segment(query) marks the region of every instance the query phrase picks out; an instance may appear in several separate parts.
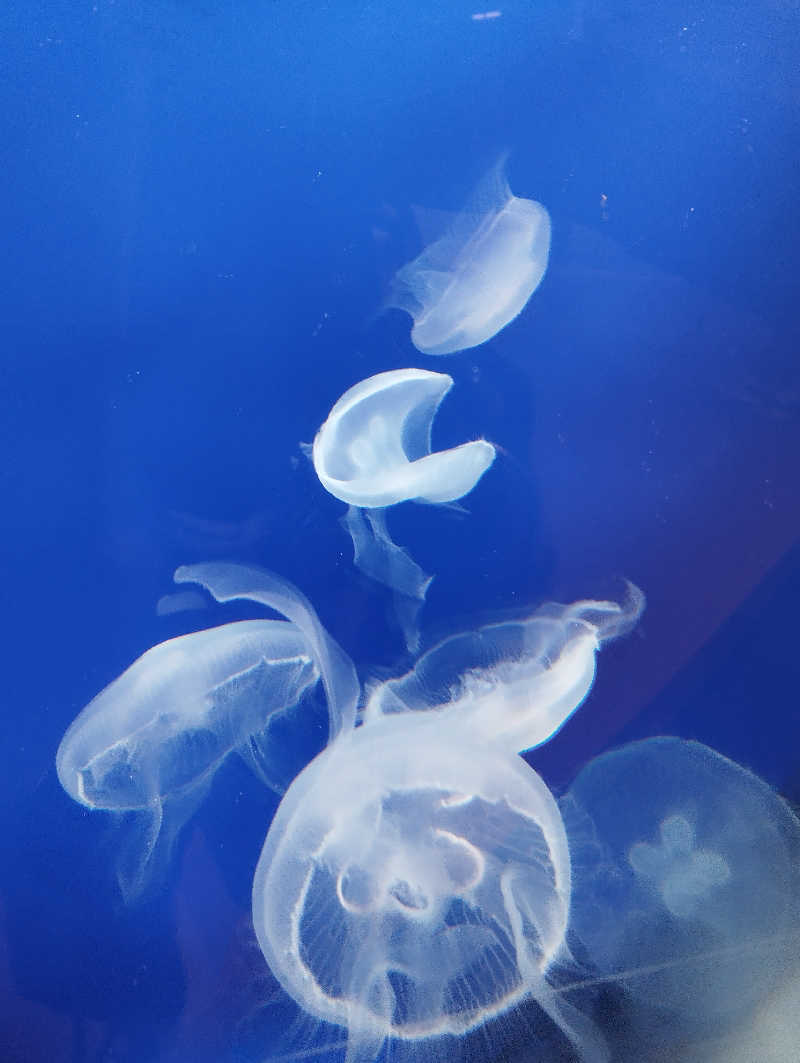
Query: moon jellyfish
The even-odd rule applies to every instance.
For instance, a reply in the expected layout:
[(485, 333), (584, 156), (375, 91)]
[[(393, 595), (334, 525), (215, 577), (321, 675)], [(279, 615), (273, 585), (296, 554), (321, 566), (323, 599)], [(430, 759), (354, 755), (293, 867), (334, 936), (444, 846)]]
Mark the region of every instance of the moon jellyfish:
[(553, 989), (548, 976), (563, 956), (570, 898), (570, 866), (567, 841), (557, 804), (541, 779), (522, 759), (498, 747), (474, 742), (463, 729), (445, 729), (434, 715), (405, 714), (369, 722), (333, 743), (299, 775), (287, 792), (270, 827), (256, 871), (253, 889), (253, 918), (259, 944), (274, 975), (306, 1013), (348, 1029), (347, 1063), (373, 1061), (384, 1042), (424, 1044), (434, 1058), (441, 1058), (441, 1037), (463, 1035), (532, 996), (564, 1033), (581, 1047), (597, 1038), (587, 1021)]
[[(382, 513), (374, 511), (408, 500), (437, 504), (453, 502), (470, 492), (495, 459), (495, 448), (485, 440), (475, 440), (443, 451), (431, 452), (431, 428), (437, 409), (454, 382), (450, 376), (416, 369), (383, 372), (354, 385), (336, 403), (314, 439), (311, 455), (317, 475), (325, 489), (351, 507), (344, 523), (353, 540), (356, 565), (366, 574), (389, 587), (402, 597), (398, 613), (410, 649), (417, 649), (416, 618), (431, 579), (391, 537)], [(362, 516), (357, 509), (370, 510)]]
[(628, 582), (626, 599), (621, 602), (582, 600), (571, 605), (547, 604), (527, 619), (490, 625), (451, 637), (424, 654), (408, 674), (373, 687), (364, 713), (368, 720), (400, 712), (434, 710), (451, 726), (462, 730), (476, 740), (500, 744), (512, 753), (531, 749), (549, 740), (584, 701), (594, 681), (596, 653), (602, 644), (630, 629), (644, 608), (644, 595)]
[(700, 743), (673, 738), (659, 738), (638, 742), (598, 758), (582, 770), (562, 804), (573, 852), (574, 884), (571, 930), (600, 972), (619, 983), (630, 1001), (638, 1044), (717, 1035), (744, 1021), (796, 960), (800, 922), (800, 823), (778, 795), (751, 773)]
[(480, 183), (466, 209), (457, 216), (443, 236), (428, 246), (417, 258), (397, 271), (388, 305), (406, 310), (414, 320), (410, 338), (418, 350), (429, 355), (445, 355), (477, 346), (492, 338), (521, 312), (540, 283), (547, 268), (550, 243), (550, 220), (547, 210), (537, 202), (513, 196), (505, 177), (505, 155)]
[(408, 500), (436, 503), (453, 502), (470, 492), (495, 459), (495, 448), (486, 440), (477, 440), (431, 454), (431, 432), (434, 415), (453, 384), (451, 376), (412, 368), (379, 373), (353, 386), (336, 402), (313, 442), (312, 459), (321, 484), (334, 496), (351, 505), (371, 508), (388, 506)]
[(278, 620), (239, 621), (168, 640), (147, 651), (101, 693), (72, 722), (60, 744), (56, 759), (58, 778), (69, 795), (88, 808), (139, 813), (141, 830), (136, 841), (125, 847), (118, 868), (119, 883), (127, 899), (139, 894), (156, 869), (165, 863), (180, 828), (202, 800), (219, 765), (233, 751), (239, 752), (269, 784), (269, 719), (297, 704), (319, 677), (304, 634), (293, 624)]

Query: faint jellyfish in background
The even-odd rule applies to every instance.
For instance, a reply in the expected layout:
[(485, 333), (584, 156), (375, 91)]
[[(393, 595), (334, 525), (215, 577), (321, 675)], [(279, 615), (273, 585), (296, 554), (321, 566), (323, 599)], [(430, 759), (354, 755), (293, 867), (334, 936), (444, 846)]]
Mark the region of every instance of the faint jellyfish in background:
[(478, 185), (468, 206), (456, 216), (445, 233), (396, 274), (388, 304), (407, 311), (414, 320), (410, 338), (420, 352), (430, 355), (445, 355), (474, 347), (492, 338), (521, 312), (546, 273), (550, 244), (550, 220), (547, 210), (539, 203), (512, 195), (505, 174), (505, 154)]
[(598, 972), (621, 987), (629, 1020), (631, 1058), (639, 1059), (642, 1050), (682, 1044), (734, 1031), (798, 963), (800, 932), (800, 824), (783, 800), (756, 776), (700, 743), (674, 738), (657, 738), (638, 742), (597, 758), (583, 769), (561, 804), (573, 854), (573, 902), (570, 930)]
[(179, 830), (203, 800), (218, 767), (231, 752), (238, 752), (268, 785), (275, 784), (270, 772), (270, 718), (294, 707), (319, 677), (305, 637), (294, 624), (276, 620), (240, 621), (171, 639), (150, 649), (95, 698), (70, 725), (58, 749), (56, 764), (59, 780), (68, 794), (86, 807), (121, 813), (137, 813), (138, 827), (122, 847), (117, 869), (120, 887), (126, 900), (134, 900), (166, 865)]
[(353, 541), (356, 565), (367, 575), (396, 592), (398, 616), (410, 650), (418, 646), (417, 618), (431, 579), (402, 547), (393, 542), (386, 525), (384, 508), (409, 500), (433, 504), (451, 503), (470, 492), (495, 459), (495, 448), (485, 440), (474, 440), (446, 450), (431, 452), (431, 430), (436, 411), (453, 384), (451, 376), (415, 369), (384, 371), (353, 386), (337, 401), (316, 436), (310, 454), (317, 474), (324, 488), (351, 507), (343, 522)]
[(406, 675), (372, 686), (365, 710), (366, 719), (403, 712), (435, 712), (453, 726), (477, 740), (495, 743), (514, 753), (532, 749), (553, 737), (582, 703), (594, 682), (596, 653), (603, 644), (627, 632), (636, 623), (644, 607), (644, 596), (638, 588), (627, 582), (624, 602), (583, 600), (570, 605), (546, 604), (528, 618), (495, 624), (452, 636), (425, 653)]
[(604, 1044), (590, 1022), (551, 985), (551, 972), (569, 962), (565, 941), (570, 900), (570, 864), (566, 837), (556, 801), (538, 775), (520, 758), (497, 745), (483, 743), (435, 713), (405, 713), (374, 719), (334, 742), (303, 771), (288, 790), (269, 829), (253, 884), (253, 921), (262, 951), (277, 980), (308, 1015), (347, 1028), (346, 1063), (372, 1063), (388, 1040), (393, 1060), (409, 1049), (414, 1059), (440, 1059), (452, 1050), (452, 1038), (461, 1038), (531, 997), (586, 1060), (605, 1060)]

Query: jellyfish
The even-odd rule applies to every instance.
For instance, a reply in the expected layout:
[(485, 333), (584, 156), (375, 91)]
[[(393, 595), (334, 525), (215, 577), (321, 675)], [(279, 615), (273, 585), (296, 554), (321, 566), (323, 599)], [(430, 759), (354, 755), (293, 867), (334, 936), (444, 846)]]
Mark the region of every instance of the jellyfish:
[(700, 743), (676, 738), (658, 738), (637, 742), (595, 759), (581, 771), (562, 804), (573, 856), (574, 886), (570, 930), (599, 972), (624, 990), (637, 1059), (641, 1047), (696, 1040), (735, 1030), (797, 963), (800, 922), (800, 824), (783, 800), (755, 775)]
[(305, 638), (294, 624), (273, 619), (236, 622), (171, 639), (148, 650), (89, 704), (70, 725), (60, 744), (56, 759), (58, 777), (67, 794), (86, 807), (121, 813), (138, 813), (140, 829), (123, 849), (117, 870), (120, 886), (127, 900), (135, 899), (167, 861), (178, 832), (205, 796), (216, 770), (231, 752), (237, 751), (268, 785), (274, 782), (270, 772), (269, 719), (294, 707), (319, 677)]
[(181, 567), (175, 574), (176, 583), (198, 583), (218, 600), (251, 599), (285, 616), (287, 620), (240, 621), (172, 639), (149, 650), (86, 707), (68, 729), (57, 751), (56, 766), (63, 788), (76, 800), (90, 808), (137, 813), (140, 829), (122, 849), (117, 875), (125, 898), (136, 899), (166, 864), (179, 830), (203, 799), (218, 767), (231, 752), (238, 752), (265, 782), (277, 790), (283, 790), (283, 750), (276, 750), (271, 724), (297, 706), (321, 677), (326, 692), (330, 737), (352, 727), (360, 688), (351, 662), (323, 628), (310, 604), (298, 589), (274, 574), (240, 565), (217, 563)]
[(334, 405), (314, 440), (311, 457), (320, 482), (331, 494), (350, 505), (376, 509), (409, 500), (436, 503), (451, 503), (470, 492), (495, 459), (495, 447), (485, 440), (471, 441), (444, 451), (431, 452), (431, 427), (438, 407), (454, 383), (450, 376), (414, 368), (379, 373), (351, 387)]
[(644, 606), (644, 594), (628, 582), (624, 602), (583, 600), (566, 606), (550, 602), (525, 619), (494, 624), (450, 637), (424, 654), (406, 675), (372, 686), (365, 710), (366, 719), (402, 712), (434, 711), (477, 740), (499, 744), (511, 752), (527, 751), (551, 739), (583, 702), (593, 684), (597, 651), (602, 644), (632, 628)]
[(253, 919), (259, 945), (275, 977), (308, 1015), (347, 1028), (347, 1063), (370, 1063), (387, 1040), (397, 1049), (410, 1045), (440, 1059), (446, 1038), (461, 1037), (531, 997), (587, 1059), (606, 1059), (602, 1041), (588, 1020), (554, 990), (550, 976), (564, 960), (570, 898), (570, 863), (566, 837), (556, 801), (540, 777), (521, 759), (498, 746), (475, 742), (464, 728), (447, 726), (434, 714), (405, 713), (371, 720), (328, 746), (291, 784), (269, 829), (253, 882)]
[(435, 504), (451, 503), (470, 492), (495, 459), (495, 447), (484, 440), (475, 440), (443, 451), (431, 452), (431, 426), (438, 407), (454, 382), (449, 375), (407, 368), (378, 374), (353, 386), (336, 402), (314, 441), (310, 454), (320, 482), (329, 492), (350, 506), (344, 523), (353, 540), (356, 565), (369, 576), (391, 588), (402, 600), (398, 612), (410, 650), (417, 648), (416, 618), (431, 580), (405, 550), (391, 539), (382, 508), (410, 500)]
[(414, 320), (410, 338), (418, 350), (427, 355), (444, 355), (475, 347), (491, 339), (521, 312), (546, 273), (550, 243), (550, 218), (542, 204), (512, 195), (505, 174), (506, 155), (502, 157), (479, 184), (469, 204), (442, 236), (397, 272), (388, 304), (407, 311)]

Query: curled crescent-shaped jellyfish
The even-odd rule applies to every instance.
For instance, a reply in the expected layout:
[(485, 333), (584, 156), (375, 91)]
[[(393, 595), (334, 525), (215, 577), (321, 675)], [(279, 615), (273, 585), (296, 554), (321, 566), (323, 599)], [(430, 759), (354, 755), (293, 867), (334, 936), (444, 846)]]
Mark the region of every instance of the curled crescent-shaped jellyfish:
[(519, 757), (475, 741), (458, 729), (443, 727), (436, 715), (408, 713), (369, 722), (329, 746), (292, 782), (272, 822), (255, 872), (252, 913), (259, 944), (274, 975), (306, 1013), (348, 1029), (347, 1063), (373, 1061), (385, 1040), (426, 1043), (436, 1059), (436, 1037), (464, 1035), (531, 995), (567, 1036), (580, 1045), (588, 1029), (551, 987), (548, 975), (564, 949), (570, 898), (570, 860), (558, 805), (538, 775)]
[(202, 800), (217, 768), (231, 752), (239, 752), (267, 783), (271, 783), (265, 758), (270, 718), (296, 705), (319, 675), (303, 633), (293, 624), (273, 619), (237, 622), (171, 639), (148, 650), (89, 704), (70, 725), (60, 744), (55, 761), (59, 780), (68, 794), (86, 807), (121, 813), (139, 813), (139, 831), (121, 850), (117, 876), (127, 899), (139, 895), (158, 867), (165, 863), (179, 829)]
[(547, 210), (539, 203), (512, 195), (505, 174), (506, 159), (504, 155), (479, 184), (469, 205), (454, 220), (445, 233), (396, 274), (388, 305), (406, 310), (415, 320), (410, 337), (418, 350), (429, 355), (445, 355), (477, 346), (492, 338), (521, 312), (544, 277), (548, 263), (551, 226)]
[(431, 452), (431, 428), (436, 411), (453, 384), (451, 376), (418, 369), (400, 369), (377, 374), (353, 386), (337, 401), (317, 434), (312, 447), (312, 460), (321, 483), (331, 494), (350, 505), (369, 508), (384, 507), (411, 500), (433, 503), (451, 503), (470, 492), (495, 459), (495, 446), (484, 440), (475, 440), (443, 451)]
[(699, 742), (664, 737), (634, 743), (592, 760), (580, 773), (561, 804), (574, 857), (573, 898), (570, 929), (602, 976), (616, 983), (625, 994), (630, 1033), (639, 1049), (669, 1036), (675, 1043), (733, 1032), (797, 964), (800, 935), (800, 823), (780, 796), (749, 771)]
[(454, 382), (450, 376), (417, 369), (402, 369), (377, 374), (351, 387), (336, 403), (314, 439), (311, 455), (320, 482), (331, 494), (350, 505), (343, 524), (353, 540), (355, 565), (366, 575), (394, 590), (396, 610), (409, 650), (418, 650), (417, 618), (431, 580), (404, 548), (392, 540), (382, 508), (413, 500), (434, 504), (453, 502), (470, 492), (495, 459), (495, 446), (481, 438), (443, 451), (431, 452), (431, 430), (436, 411)]
[(436, 711), (445, 726), (459, 728), (477, 740), (498, 744), (511, 752), (521, 752), (541, 745), (555, 735), (586, 698), (594, 681), (596, 654), (601, 645), (631, 629), (644, 607), (643, 592), (628, 582), (623, 602), (583, 600), (570, 605), (546, 604), (528, 618), (495, 624), (452, 636), (426, 652), (406, 675), (373, 686), (365, 710), (365, 719), (405, 712)]

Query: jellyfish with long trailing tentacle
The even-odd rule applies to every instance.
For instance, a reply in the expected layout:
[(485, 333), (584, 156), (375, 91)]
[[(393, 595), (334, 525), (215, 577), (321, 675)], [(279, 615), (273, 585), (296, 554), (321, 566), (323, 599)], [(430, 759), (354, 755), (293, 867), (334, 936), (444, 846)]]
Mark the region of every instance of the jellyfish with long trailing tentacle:
[(352, 663), (321, 625), (311, 605), (296, 587), (272, 573), (232, 564), (204, 564), (179, 568), (174, 577), (177, 583), (200, 583), (218, 600), (251, 599), (288, 619), (241, 621), (175, 638), (150, 649), (81, 712), (63, 737), (55, 762), (63, 789), (86, 807), (121, 813), (134, 813), (136, 821), (118, 861), (118, 877), (125, 899), (135, 900), (164, 867), (180, 828), (202, 801), (219, 766), (230, 753), (238, 752), (266, 783), (280, 792), (284, 787), (280, 751), (276, 751), (271, 724), (300, 704), (306, 693), (321, 677), (327, 696), (330, 737), (352, 728), (360, 692)]
[(326, 490), (350, 506), (343, 522), (353, 541), (355, 564), (367, 575), (392, 589), (398, 597), (398, 614), (409, 649), (416, 651), (418, 644), (417, 618), (431, 580), (406, 551), (392, 540), (386, 524), (385, 508), (408, 501), (436, 504), (453, 503), (471, 491), (495, 459), (495, 447), (484, 439), (474, 440), (446, 450), (432, 451), (431, 435), (434, 416), (453, 383), (451, 376), (415, 369), (401, 369), (378, 374), (354, 385), (336, 402), (316, 436), (310, 453), (318, 478)]

